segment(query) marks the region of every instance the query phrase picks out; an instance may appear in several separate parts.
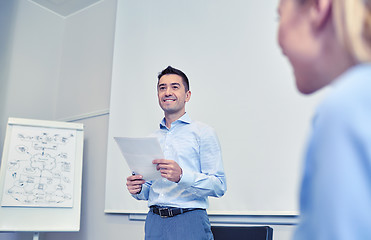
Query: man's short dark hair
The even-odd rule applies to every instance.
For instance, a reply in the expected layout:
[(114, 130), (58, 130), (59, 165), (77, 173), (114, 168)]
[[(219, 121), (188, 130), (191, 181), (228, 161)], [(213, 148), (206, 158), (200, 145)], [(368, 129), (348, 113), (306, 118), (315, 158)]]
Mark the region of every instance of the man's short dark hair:
[(168, 66), (168, 67), (160, 72), (158, 76), (158, 80), (160, 80), (161, 77), (165, 75), (172, 74), (174, 74), (180, 76), (182, 78), (184, 86), (185, 86), (185, 90), (186, 92), (189, 91), (190, 87), (189, 86), (189, 81), (186, 75), (181, 70), (174, 68), (170, 66)]

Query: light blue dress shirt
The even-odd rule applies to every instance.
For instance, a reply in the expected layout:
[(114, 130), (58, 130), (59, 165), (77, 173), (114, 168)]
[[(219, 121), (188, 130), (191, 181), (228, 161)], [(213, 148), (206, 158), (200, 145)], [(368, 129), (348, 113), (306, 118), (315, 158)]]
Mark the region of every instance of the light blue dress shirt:
[(172, 182), (164, 178), (146, 183), (142, 185), (142, 191), (138, 194), (132, 196), (139, 200), (148, 200), (148, 206), (154, 205), (187, 208), (201, 208), (206, 209), (208, 206), (208, 196), (221, 197), (226, 192), (226, 181), (223, 166), (220, 145), (215, 131), (209, 126), (197, 121), (192, 121), (187, 113), (180, 118), (172, 123), (170, 129), (166, 127), (164, 118), (160, 125), (160, 129), (154, 133), (159, 141), (166, 159), (173, 160), (177, 162), (182, 169), (182, 177), (178, 183)]
[(371, 239), (371, 64), (361, 64), (350, 69), (343, 74), (334, 82), (332, 91), (320, 105), (317, 110), (313, 122), (313, 129), (306, 155), (300, 200), (301, 210), (301, 219), (294, 236), (295, 240), (323, 240), (362, 240)]

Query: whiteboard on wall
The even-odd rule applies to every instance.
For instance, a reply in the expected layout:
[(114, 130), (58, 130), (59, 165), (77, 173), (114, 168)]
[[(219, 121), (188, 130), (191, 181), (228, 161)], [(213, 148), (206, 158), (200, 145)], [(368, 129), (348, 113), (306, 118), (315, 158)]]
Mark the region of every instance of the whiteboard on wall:
[(1, 164), (0, 179), (0, 231), (32, 231), (36, 232), (51, 231), (78, 231), (80, 227), (81, 191), (83, 144), (83, 125), (79, 123), (73, 123), (17, 118), (9, 118), (7, 128)]
[(139, 137), (146, 136), (156, 130), (163, 115), (157, 101), (156, 88), (158, 72), (170, 65), (184, 71), (189, 78), (192, 97), (186, 108), (191, 118), (209, 124), (216, 130), (221, 144), (228, 189), (225, 195), (221, 199), (210, 198), (209, 214), (232, 214), (293, 215), (298, 213), (298, 193), (300, 182), (302, 158), (307, 135), (310, 129), (312, 113), (321, 95), (316, 95), (309, 98), (301, 95), (296, 90), (290, 65), (282, 54), (276, 41), (277, 17), (276, 9), (278, 1), (254, 1), (236, 0), (232, 1), (198, 0), (182, 1), (178, 0), (142, 1), (132, 1), (124, 0), (118, 2), (110, 110), (107, 162), (105, 212), (142, 213), (147, 211), (147, 203), (133, 199), (126, 189), (126, 177), (131, 174), (114, 141), (113, 137)]

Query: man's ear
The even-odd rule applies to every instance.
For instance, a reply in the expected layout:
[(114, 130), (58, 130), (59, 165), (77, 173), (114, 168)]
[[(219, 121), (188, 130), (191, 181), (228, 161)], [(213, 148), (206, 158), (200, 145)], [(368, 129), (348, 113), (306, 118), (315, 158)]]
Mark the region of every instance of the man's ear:
[(185, 102), (188, 102), (190, 99), (191, 95), (191, 91), (190, 90), (186, 92), (186, 97)]
[(332, 6), (332, 0), (312, 0), (312, 3), (310, 7), (310, 18), (312, 26), (315, 31), (322, 29), (330, 19), (331, 18)]

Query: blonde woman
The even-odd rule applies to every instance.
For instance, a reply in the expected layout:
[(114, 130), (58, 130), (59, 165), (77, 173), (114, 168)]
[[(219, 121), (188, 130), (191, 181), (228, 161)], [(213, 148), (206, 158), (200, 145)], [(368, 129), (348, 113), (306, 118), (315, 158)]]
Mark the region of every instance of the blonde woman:
[(278, 9), (280, 20), (278, 35), (278, 40), (283, 52), (288, 58), (293, 68), (298, 90), (305, 94), (310, 94), (326, 86), (331, 85), (329, 93), (318, 107), (314, 116), (312, 133), (309, 140), (305, 158), (303, 178), (300, 198), (301, 218), (293, 239), (321, 239), (342, 240), (371, 239), (371, 63), (371, 0), (281, 0)]

